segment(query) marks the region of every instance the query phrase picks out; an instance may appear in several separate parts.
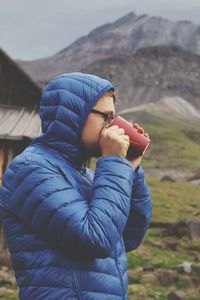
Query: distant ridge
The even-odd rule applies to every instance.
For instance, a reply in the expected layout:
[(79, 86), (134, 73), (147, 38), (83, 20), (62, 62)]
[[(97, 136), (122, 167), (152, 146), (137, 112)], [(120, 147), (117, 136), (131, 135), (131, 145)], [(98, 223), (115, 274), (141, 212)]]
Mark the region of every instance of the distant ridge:
[(172, 22), (172, 21), (159, 17), (153, 17), (146, 15), (137, 15), (133, 12), (131, 12), (112, 23), (108, 23), (93, 30), (86, 36), (82, 37), (67, 47), (63, 49), (55, 55), (48, 58), (28, 62), (18, 61), (19, 64), (35, 79), (40, 82), (44, 82), (48, 81), (55, 76), (62, 73), (75, 71), (79, 71), (97, 60), (106, 58), (120, 53), (129, 55), (134, 53), (139, 49), (153, 46), (166, 45), (177, 45), (187, 50), (200, 55), (200, 25), (196, 25), (191, 22), (185, 21)]
[(167, 109), (167, 111), (175, 116), (180, 118), (180, 119), (188, 121), (195, 120), (200, 121), (200, 110), (198, 110), (187, 101), (184, 99), (180, 97), (165, 97), (155, 102), (151, 102), (147, 104), (143, 104), (133, 107), (134, 108), (125, 109), (119, 112), (119, 114), (123, 115), (124, 114), (128, 114), (140, 111), (144, 111), (154, 113), (159, 113), (159, 109), (163, 109), (163, 110)]
[(132, 12), (112, 23), (106, 24), (93, 30), (88, 35), (81, 38), (76, 41), (70, 46), (51, 57), (30, 62), (18, 62), (35, 80), (44, 85), (57, 75), (68, 72), (79, 71), (95, 74), (106, 78), (112, 81), (121, 100), (118, 105), (118, 110), (120, 110), (138, 105), (157, 101), (165, 97), (179, 97), (184, 99), (197, 109), (200, 109), (200, 35), (200, 26), (187, 21), (172, 22), (166, 19), (144, 15), (139, 16)]
[(120, 100), (118, 106), (118, 110), (120, 110), (138, 105), (157, 101), (162, 98), (167, 96), (168, 97), (178, 96), (186, 100), (196, 108), (200, 110), (200, 56), (176, 46), (159, 46), (155, 47), (140, 49), (133, 55), (126, 55), (122, 54), (113, 56), (109, 58), (97, 61), (83, 70), (87, 73), (92, 73), (106, 78), (112, 81), (115, 87)]

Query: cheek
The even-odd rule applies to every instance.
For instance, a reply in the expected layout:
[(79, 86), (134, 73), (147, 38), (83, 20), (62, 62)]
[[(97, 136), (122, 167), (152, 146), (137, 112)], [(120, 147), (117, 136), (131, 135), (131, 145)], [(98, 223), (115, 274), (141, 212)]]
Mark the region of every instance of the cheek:
[(91, 143), (98, 143), (99, 139), (99, 135), (102, 127), (100, 126), (92, 126), (88, 131), (88, 138)]
[(82, 138), (83, 142), (87, 143), (88, 144), (97, 144), (99, 140), (99, 135), (103, 126), (102, 127), (102, 122), (100, 123), (95, 123), (91, 124), (91, 123), (86, 124), (83, 130), (82, 134)]

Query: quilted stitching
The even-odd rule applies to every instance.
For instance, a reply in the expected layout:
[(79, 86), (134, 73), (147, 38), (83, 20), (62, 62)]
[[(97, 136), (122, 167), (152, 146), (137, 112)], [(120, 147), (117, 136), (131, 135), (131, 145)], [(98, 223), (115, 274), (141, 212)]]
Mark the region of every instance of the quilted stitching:
[(84, 161), (81, 151), (80, 136), (82, 126), (91, 108), (96, 102), (100, 96), (112, 87), (109, 82), (92, 75), (76, 73), (62, 75), (53, 80), (43, 92), (40, 113), (42, 121), (43, 134), (35, 140), (24, 152), (14, 159), (5, 173), (0, 191), (0, 211), (2, 216), (18, 284), (20, 288), (20, 300), (47, 299), (91, 299), (95, 300), (112, 299), (127, 299), (127, 278), (126, 251), (136, 248), (141, 241), (148, 226), (151, 213), (151, 205), (149, 193), (141, 167), (137, 172), (133, 172), (130, 163), (125, 159), (118, 157), (103, 157), (98, 160), (95, 174), (81, 166)]

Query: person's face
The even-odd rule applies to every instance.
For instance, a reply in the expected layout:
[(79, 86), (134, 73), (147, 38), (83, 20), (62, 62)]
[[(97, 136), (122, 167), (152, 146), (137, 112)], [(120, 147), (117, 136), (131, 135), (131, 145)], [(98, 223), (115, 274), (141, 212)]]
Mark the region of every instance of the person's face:
[[(90, 112), (87, 119), (82, 132), (82, 141), (85, 149), (84, 150), (89, 157), (93, 156), (97, 157), (101, 155), (99, 144), (100, 133), (103, 128), (105, 125), (105, 121), (103, 116), (94, 112)], [(104, 113), (113, 112), (114, 115), (115, 113), (115, 108), (113, 98), (111, 95), (105, 94), (107, 95), (102, 96), (93, 108), (94, 109), (100, 111)]]

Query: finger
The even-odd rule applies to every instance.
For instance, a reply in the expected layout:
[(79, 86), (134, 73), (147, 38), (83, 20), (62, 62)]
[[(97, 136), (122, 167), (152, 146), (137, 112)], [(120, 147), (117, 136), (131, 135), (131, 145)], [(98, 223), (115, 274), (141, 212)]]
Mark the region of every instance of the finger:
[(135, 123), (133, 123), (132, 126), (137, 129), (139, 128), (139, 124)]
[(112, 133), (119, 135), (123, 135), (125, 131), (123, 128), (121, 128), (117, 127), (119, 128), (114, 128), (112, 131)]
[(116, 133), (121, 134), (119, 135), (124, 135), (125, 131), (123, 128), (120, 128), (116, 130)]
[(141, 127), (139, 127), (138, 130), (138, 132), (144, 134), (144, 129)]
[(129, 142), (130, 139), (128, 135), (123, 135), (122, 138), (127, 141)]
[[(118, 125), (114, 125), (106, 128), (110, 130), (111, 131), (113, 131), (120, 128), (119, 127)], [(104, 127), (105, 128), (107, 125)]]
[(130, 145), (128, 141), (124, 141), (124, 145), (126, 149), (127, 151), (129, 147), (129, 145)]

